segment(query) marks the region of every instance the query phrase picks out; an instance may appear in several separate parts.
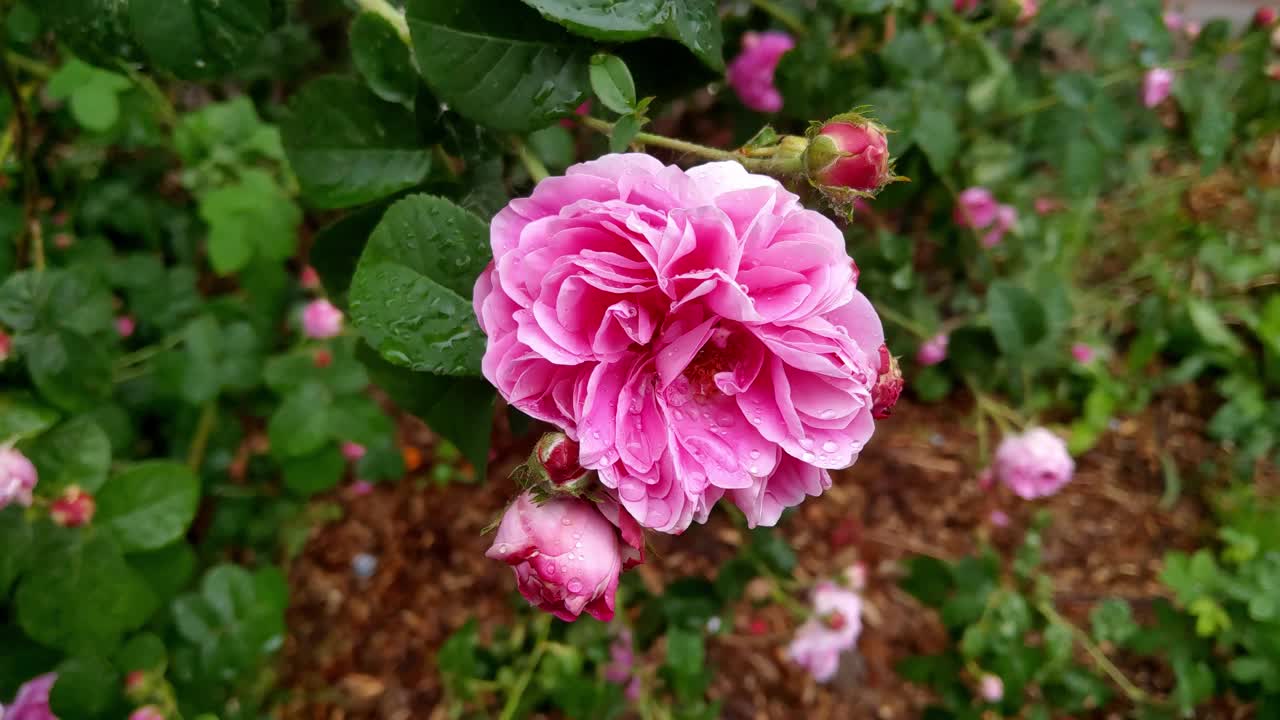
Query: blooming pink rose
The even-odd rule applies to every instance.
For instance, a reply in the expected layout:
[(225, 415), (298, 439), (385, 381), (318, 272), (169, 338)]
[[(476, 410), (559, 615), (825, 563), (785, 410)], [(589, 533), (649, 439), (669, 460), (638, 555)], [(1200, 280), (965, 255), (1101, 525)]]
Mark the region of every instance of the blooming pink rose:
[(49, 707), (49, 698), (51, 690), (57, 678), (55, 672), (36, 677), (20, 687), (12, 704), (6, 708), (2, 717), (6, 720), (58, 720)]
[(940, 333), (925, 341), (919, 348), (916, 357), (917, 364), (924, 366), (930, 366), (938, 364), (946, 359), (950, 336), (946, 333)]
[(507, 563), (513, 567), (521, 594), (531, 603), (563, 620), (573, 621), (584, 611), (603, 622), (613, 618), (618, 577), (625, 565), (638, 557), (630, 548), (619, 544), (617, 530), (591, 502), (560, 496), (537, 505), (529, 493), (523, 493), (507, 508), (487, 556)]
[(991, 191), (984, 187), (974, 186), (962, 191), (957, 197), (957, 204), (954, 211), (954, 222), (962, 227), (985, 228), (993, 223), (1000, 206)]
[(0, 448), (0, 510), (14, 503), (27, 507), (31, 505), (33, 500), (33, 490), (37, 483), (38, 477), (36, 468), (24, 454), (13, 448)]
[(343, 325), (343, 313), (326, 299), (316, 299), (307, 304), (303, 312), (302, 319), (303, 328), (306, 335), (312, 338), (321, 339), (334, 337), (341, 333)]
[(827, 122), (811, 140), (805, 155), (809, 178), (819, 184), (867, 192), (876, 191), (890, 180), (888, 143), (884, 132), (872, 123), (847, 121)]
[(1072, 356), (1078, 363), (1085, 364), (1091, 363), (1096, 354), (1094, 348), (1087, 344), (1083, 343), (1074, 343), (1071, 348), (1071, 352)]
[(1063, 440), (1045, 428), (1037, 427), (1020, 434), (1004, 438), (997, 449), (995, 457), (995, 468), (998, 479), (1022, 499), (1033, 499), (1053, 495), (1071, 480), (1074, 470), (1074, 463)]
[(348, 441), (341, 444), (341, 452), (344, 458), (350, 462), (354, 462), (358, 461), (364, 457), (367, 451), (365, 447), (358, 443)]
[(50, 504), (50, 517), (54, 523), (63, 527), (74, 528), (84, 526), (91, 521), (96, 511), (96, 502), (92, 496), (85, 492), (78, 485), (71, 485), (65, 489), (61, 495)]
[(828, 682), (838, 670), (840, 654), (854, 646), (860, 633), (862, 601), (856, 593), (829, 582), (822, 582), (815, 589), (813, 599), (814, 615), (799, 628), (787, 651), (788, 657), (805, 668), (820, 682)]
[(751, 32), (743, 33), (741, 53), (727, 66), (726, 78), (746, 107), (762, 112), (777, 112), (783, 107), (783, 98), (774, 84), (774, 76), (781, 57), (794, 47), (795, 43), (791, 36), (782, 32), (771, 31), (761, 33)]
[(123, 315), (115, 318), (114, 322), (117, 333), (121, 338), (127, 338), (133, 335), (136, 329), (136, 321), (131, 315)]
[(871, 305), (854, 287), (852, 265), (839, 229), (823, 215), (806, 209), (773, 178), (748, 173), (734, 162), (712, 163), (685, 171), (641, 154), (611, 155), (569, 168), (566, 175), (541, 181), (530, 198), (513, 200), (490, 224), (494, 264), (476, 282), (474, 300), (481, 327), (489, 335), (482, 370), (507, 401), (527, 414), (555, 424), (580, 443), (580, 464), (597, 472), (604, 491), (642, 526), (669, 533), (683, 532), (694, 519), (704, 522), (714, 504), (727, 493), (753, 525), (774, 525), (783, 510), (830, 487), (828, 469), (850, 466), (874, 431), (872, 390), (880, 373), (881, 322)]
[(129, 716), (129, 720), (165, 720), (165, 717), (157, 707), (148, 705), (137, 709)]
[(1174, 78), (1173, 72), (1164, 68), (1153, 68), (1146, 73), (1143, 80), (1142, 99), (1145, 106), (1149, 108), (1153, 108), (1160, 104), (1169, 96)]
[(989, 703), (998, 703), (1004, 698), (1004, 687), (1002, 679), (998, 676), (993, 674), (987, 673), (982, 676), (979, 683), (979, 694), (982, 699)]

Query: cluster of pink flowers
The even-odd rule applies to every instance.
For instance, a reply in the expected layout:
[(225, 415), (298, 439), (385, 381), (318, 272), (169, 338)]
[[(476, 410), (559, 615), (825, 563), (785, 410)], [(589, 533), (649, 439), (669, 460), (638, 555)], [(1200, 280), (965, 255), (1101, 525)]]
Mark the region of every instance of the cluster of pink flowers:
[(958, 196), (954, 214), (954, 222), (959, 226), (988, 231), (982, 237), (983, 247), (995, 247), (1001, 243), (1005, 234), (1017, 225), (1017, 211), (1013, 206), (999, 203), (989, 189), (976, 185), (963, 191)]
[(1163, 21), (1166, 28), (1172, 33), (1181, 32), (1185, 34), (1189, 39), (1194, 40), (1199, 36), (1201, 29), (1201, 25), (1199, 22), (1185, 18), (1182, 14), (1175, 11), (1166, 11), (1163, 15)]
[(1057, 435), (1042, 427), (1037, 427), (1020, 434), (1005, 437), (996, 450), (994, 465), (995, 473), (999, 480), (1022, 499), (1034, 499), (1054, 495), (1072, 479), (1075, 465), (1064, 441)]
[[(489, 339), (481, 370), (507, 401), (527, 414), (555, 425), (580, 446), (578, 463), (598, 474), (600, 504), (560, 498), (540, 505), (523, 496), (509, 509), (490, 555), (513, 564), (526, 597), (569, 618), (584, 609), (603, 618), (612, 612), (612, 588), (628, 548), (641, 548), (640, 528), (676, 534), (707, 518), (715, 503), (726, 497), (742, 510), (752, 526), (775, 524), (784, 510), (830, 487), (829, 470), (851, 466), (902, 384), (893, 369), (878, 315), (855, 286), (855, 271), (838, 228), (771, 178), (748, 173), (735, 163), (712, 163), (685, 171), (645, 155), (609, 155), (540, 182), (530, 198), (513, 200), (490, 224), (494, 262), (477, 282), (474, 295), (477, 316)], [(561, 521), (598, 539), (584, 553), (555, 526)]]
[(50, 708), (50, 693), (57, 679), (57, 674), (49, 673), (37, 677), (29, 681), (20, 687), (12, 703), (6, 708), (0, 707), (0, 718), (7, 720), (58, 720)]
[(855, 646), (861, 630), (862, 599), (854, 590), (842, 587), (832, 582), (821, 582), (815, 589), (813, 595), (813, 615), (798, 630), (787, 651), (788, 657), (803, 667), (820, 682), (828, 682), (835, 674), (839, 667), (840, 655)]
[(726, 79), (746, 107), (761, 112), (777, 112), (783, 108), (783, 97), (773, 82), (776, 69), (783, 55), (795, 46), (793, 38), (784, 32), (771, 31), (762, 33), (748, 32), (743, 34), (741, 52), (729, 65), (726, 72)]
[(28, 508), (33, 502), (33, 492), (38, 480), (37, 469), (23, 453), (11, 447), (0, 448), (0, 510), (14, 503)]
[(344, 317), (341, 311), (326, 299), (317, 299), (308, 303), (302, 312), (302, 324), (304, 332), (307, 336), (316, 339), (325, 339), (334, 337), (342, 333)]

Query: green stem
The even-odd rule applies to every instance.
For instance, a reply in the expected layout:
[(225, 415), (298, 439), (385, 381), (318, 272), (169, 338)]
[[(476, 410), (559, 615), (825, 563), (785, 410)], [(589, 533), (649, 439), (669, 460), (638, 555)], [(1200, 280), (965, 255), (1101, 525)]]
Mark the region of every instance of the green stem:
[(216, 402), (210, 402), (204, 406), (199, 417), (187, 458), (187, 465), (194, 472), (198, 473), (203, 462), (209, 438), (215, 424), (217, 413)]
[[(802, 161), (800, 156), (780, 158), (776, 157), (748, 157), (741, 152), (718, 149), (686, 141), (645, 132), (639, 132), (634, 137), (633, 142), (644, 145), (652, 145), (695, 156), (709, 160), (737, 162), (749, 171), (773, 175), (791, 175), (802, 171)], [(592, 129), (607, 135), (612, 133), (614, 124), (603, 120), (587, 116), (574, 116), (580, 123)]]
[(404, 43), (412, 48), (409, 29), (404, 14), (385, 0), (352, 0), (358, 9), (364, 12), (369, 12), (380, 16), (387, 20), (394, 28)]
[(158, 355), (179, 345), (184, 340), (181, 334), (167, 337), (157, 344), (148, 346), (122, 356), (118, 360), (115, 366), (118, 370), (142, 363)]
[(1092, 640), (1089, 636), (1058, 613), (1054, 607), (1047, 602), (1043, 601), (1036, 605), (1040, 612), (1052, 622), (1059, 623), (1070, 629), (1072, 633), (1098, 668), (1103, 672), (1121, 689), (1131, 702), (1138, 703), (1150, 702), (1152, 698), (1144, 691), (1133, 684)]
[(753, 5), (774, 18), (784, 25), (796, 35), (801, 36), (806, 35), (807, 29), (801, 21), (784, 8), (772, 0), (753, 0)]
[(902, 327), (921, 339), (927, 339), (932, 337), (932, 333), (927, 332), (923, 327), (904, 315), (883, 304), (876, 310), (881, 316)]
[(178, 114), (170, 100), (150, 76), (140, 72), (127, 64), (121, 63), (119, 67), (125, 72), (134, 84), (150, 98), (160, 116), (161, 123), (167, 127), (175, 127), (178, 122)]
[(47, 64), (24, 56), (15, 52), (9, 51), (6, 55), (8, 62), (16, 68), (22, 70), (28, 74), (40, 79), (46, 79), (53, 74), (54, 68)]
[(536, 183), (548, 177), (550, 173), (546, 167), (519, 137), (513, 137), (511, 141), (513, 150), (532, 179)]
[(499, 720), (513, 720), (517, 711), (522, 697), (548, 646), (547, 639), (550, 628), (550, 616), (543, 616), (538, 622), (536, 633), (536, 644), (528, 666), (517, 681), (503, 708)]

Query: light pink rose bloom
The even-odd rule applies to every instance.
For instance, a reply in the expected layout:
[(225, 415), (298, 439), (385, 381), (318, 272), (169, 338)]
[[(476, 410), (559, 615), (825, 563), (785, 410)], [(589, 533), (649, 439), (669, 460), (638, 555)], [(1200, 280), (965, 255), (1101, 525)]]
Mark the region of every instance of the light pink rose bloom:
[(344, 458), (350, 462), (354, 462), (358, 461), (364, 457), (367, 451), (365, 447), (358, 443), (348, 441), (341, 444), (341, 452)]
[(136, 321), (131, 315), (124, 315), (116, 318), (114, 322), (116, 331), (120, 337), (127, 338), (133, 335), (136, 329)]
[(729, 65), (726, 72), (727, 81), (747, 107), (760, 112), (776, 112), (782, 109), (784, 99), (774, 84), (775, 72), (782, 56), (793, 48), (795, 43), (790, 35), (776, 30), (761, 33), (749, 32), (743, 34), (741, 52)]
[(998, 676), (993, 674), (987, 673), (982, 676), (979, 683), (979, 694), (982, 699), (989, 703), (998, 703), (1004, 698), (1004, 687), (1002, 679)]
[(1090, 363), (1096, 355), (1094, 348), (1087, 344), (1083, 343), (1074, 343), (1071, 348), (1072, 357), (1079, 363), (1084, 364)]
[(494, 265), (477, 280), (473, 299), (480, 324), (489, 337), (482, 371), (507, 401), (528, 415), (553, 423), (580, 444), (580, 464), (597, 472), (604, 491), (642, 526), (668, 533), (682, 533), (695, 519), (702, 523), (726, 492), (754, 526), (775, 524), (783, 510), (830, 487), (828, 470), (851, 466), (874, 431), (872, 390), (880, 374), (881, 322), (868, 300), (855, 289), (853, 267), (840, 232), (828, 218), (805, 208), (773, 178), (750, 174), (735, 162), (711, 163), (685, 171), (642, 154), (610, 155), (569, 168), (566, 175), (541, 181), (528, 199), (515, 199), (490, 223)]
[(938, 364), (946, 359), (950, 336), (946, 333), (939, 333), (921, 344), (916, 355), (917, 364), (924, 366), (930, 366)]
[(20, 687), (12, 704), (6, 708), (2, 717), (6, 720), (58, 720), (49, 707), (49, 699), (51, 690), (57, 678), (55, 672), (36, 677)]
[(1163, 68), (1153, 68), (1146, 73), (1143, 81), (1142, 96), (1143, 104), (1150, 109), (1159, 105), (1169, 96), (1174, 78), (1174, 73), (1170, 70)]
[(984, 187), (974, 186), (962, 191), (957, 197), (957, 204), (954, 211), (954, 222), (961, 227), (984, 228), (992, 224), (1000, 206), (991, 191)]
[(813, 598), (814, 615), (799, 628), (787, 651), (788, 657), (805, 668), (820, 682), (828, 682), (838, 670), (840, 654), (856, 645), (861, 628), (862, 600), (856, 593), (829, 582), (823, 582), (816, 587)]
[(1071, 480), (1075, 466), (1064, 441), (1059, 437), (1045, 428), (1037, 427), (1020, 434), (1004, 438), (997, 449), (995, 457), (995, 470), (999, 480), (1022, 499), (1033, 499), (1053, 495)]
[(330, 338), (340, 334), (343, 326), (343, 313), (326, 299), (316, 299), (307, 304), (303, 312), (302, 319), (303, 328), (306, 335), (312, 338), (321, 339)]
[(129, 720), (165, 720), (165, 717), (157, 707), (148, 705), (137, 709), (129, 716)]
[(540, 505), (535, 503), (529, 493), (523, 493), (506, 509), (487, 557), (505, 562), (513, 567), (520, 593), (531, 603), (565, 621), (574, 621), (583, 611), (606, 623), (613, 617), (619, 572), (641, 558), (634, 548), (619, 544), (618, 531), (592, 502), (565, 497), (553, 498)]
[(0, 510), (14, 503), (28, 508), (33, 503), (33, 492), (38, 480), (37, 470), (28, 458), (15, 448), (0, 448)]

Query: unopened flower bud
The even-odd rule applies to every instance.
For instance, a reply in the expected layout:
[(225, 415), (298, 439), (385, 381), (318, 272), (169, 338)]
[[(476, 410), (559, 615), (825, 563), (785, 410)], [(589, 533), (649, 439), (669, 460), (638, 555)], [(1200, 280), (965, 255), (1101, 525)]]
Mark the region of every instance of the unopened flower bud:
[(1267, 76), (1271, 79), (1280, 81), (1280, 62), (1272, 62), (1267, 66), (1266, 71)]
[(545, 473), (547, 479), (556, 487), (573, 487), (586, 476), (587, 472), (579, 463), (579, 444), (562, 433), (548, 433), (539, 440), (534, 452), (535, 459)]
[(318, 273), (311, 265), (303, 266), (299, 274), (299, 283), (305, 289), (316, 289), (320, 287), (321, 283)]
[(1039, 8), (1037, 0), (1018, 0), (1019, 9), (1017, 19), (1019, 25), (1027, 24), (1033, 20), (1039, 12)]
[(1144, 105), (1149, 108), (1154, 108), (1163, 102), (1170, 94), (1175, 74), (1171, 70), (1164, 68), (1153, 68), (1146, 73), (1143, 80), (1142, 93), (1142, 100)]
[(129, 716), (129, 720), (165, 720), (164, 714), (155, 706), (148, 705), (137, 709)]
[(73, 485), (67, 488), (60, 497), (53, 501), (50, 512), (50, 516), (54, 523), (63, 527), (74, 528), (84, 526), (90, 522), (96, 510), (96, 503), (91, 495), (85, 492), (78, 486)]
[(136, 670), (128, 673), (125, 678), (124, 683), (124, 692), (125, 696), (136, 701), (139, 701), (146, 697), (148, 689), (148, 679), (146, 673), (141, 670)]
[(813, 184), (873, 194), (894, 178), (889, 170), (888, 144), (883, 128), (874, 123), (851, 114), (831, 120), (823, 125), (811, 139), (805, 153), (805, 166), (809, 178)]
[(949, 342), (949, 336), (945, 333), (939, 333), (923, 343), (918, 350), (916, 358), (918, 364), (922, 366), (930, 366), (938, 364), (946, 359)]
[(136, 329), (136, 321), (131, 315), (123, 315), (116, 318), (114, 322), (117, 333), (121, 338), (127, 338), (133, 335)]
[(975, 10), (979, 4), (979, 0), (954, 0), (953, 5), (954, 12), (961, 14), (966, 14)]
[(2, 330), (0, 330), (0, 363), (2, 363), (10, 357), (12, 349), (12, 340), (11, 336)]
[(879, 351), (880, 365), (880, 373), (876, 383), (872, 389), (872, 413), (874, 418), (881, 419), (889, 417), (900, 396), (904, 386), (904, 380), (898, 362), (889, 352), (886, 345), (882, 344)]
[(355, 462), (364, 457), (367, 451), (363, 445), (353, 442), (343, 442), (341, 446), (341, 452), (345, 459), (351, 462)]
[(1274, 7), (1268, 6), (1261, 6), (1256, 9), (1253, 20), (1256, 27), (1267, 28), (1276, 23), (1277, 19), (1277, 11)]
[(1001, 677), (988, 673), (981, 677), (979, 685), (979, 693), (983, 700), (989, 703), (998, 703), (1003, 699), (1004, 693), (1004, 687)]

